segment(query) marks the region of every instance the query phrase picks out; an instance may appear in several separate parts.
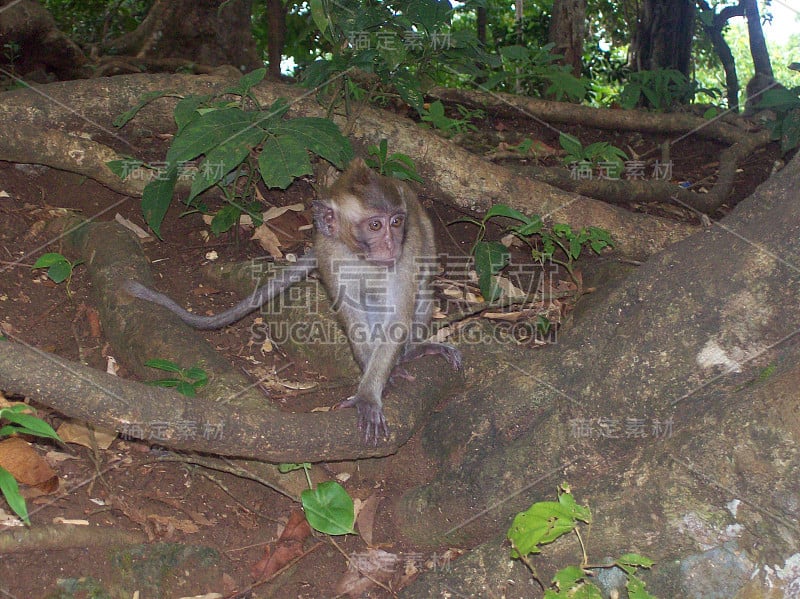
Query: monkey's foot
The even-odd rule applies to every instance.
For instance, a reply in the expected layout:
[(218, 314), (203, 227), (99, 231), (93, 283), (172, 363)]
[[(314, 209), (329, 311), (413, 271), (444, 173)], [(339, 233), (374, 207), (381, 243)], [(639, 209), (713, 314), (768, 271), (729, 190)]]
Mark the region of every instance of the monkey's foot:
[(430, 342), (424, 342), (410, 345), (401, 359), (402, 362), (413, 360), (426, 355), (440, 355), (445, 358), (454, 370), (460, 370), (462, 366), (462, 357), (459, 350), (455, 347), (449, 344)]
[(365, 444), (370, 445), (377, 446), (379, 438), (387, 438), (389, 434), (388, 425), (381, 406), (373, 401), (365, 400), (357, 395), (355, 395), (335, 405), (333, 409), (356, 407), (358, 411), (358, 429), (364, 433)]

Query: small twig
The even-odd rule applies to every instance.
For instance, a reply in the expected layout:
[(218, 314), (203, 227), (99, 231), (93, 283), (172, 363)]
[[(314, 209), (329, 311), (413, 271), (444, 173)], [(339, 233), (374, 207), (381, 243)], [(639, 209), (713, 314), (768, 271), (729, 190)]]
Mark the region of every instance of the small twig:
[[(299, 503), (299, 498), (293, 496), (286, 491), (266, 480), (225, 459), (213, 459), (196, 456), (185, 456), (177, 454), (170, 454), (165, 456), (157, 458), (156, 461), (161, 462), (177, 462), (197, 465), (214, 470), (231, 474), (243, 478), (255, 481), (292, 500)], [(225, 464), (220, 464), (221, 460)]]

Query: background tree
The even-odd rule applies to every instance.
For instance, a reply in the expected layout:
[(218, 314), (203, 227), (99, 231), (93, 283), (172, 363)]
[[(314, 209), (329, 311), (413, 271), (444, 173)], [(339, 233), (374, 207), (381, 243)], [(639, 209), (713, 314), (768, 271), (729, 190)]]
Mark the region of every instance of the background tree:
[(629, 65), (636, 71), (664, 69), (674, 69), (689, 78), (690, 74), (692, 42), (695, 24), (695, 6), (692, 0), (643, 0), (633, 30), (629, 53)]

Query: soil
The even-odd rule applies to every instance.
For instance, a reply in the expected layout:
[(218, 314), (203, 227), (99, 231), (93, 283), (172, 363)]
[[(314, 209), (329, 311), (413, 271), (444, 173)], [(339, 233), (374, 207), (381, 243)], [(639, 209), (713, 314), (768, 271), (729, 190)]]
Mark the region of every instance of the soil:
[[(336, 597), (337, 583), (348, 570), (348, 556), (364, 556), (368, 546), (356, 535), (332, 538), (321, 535), (305, 540), (303, 550), (318, 546), (270, 583), (236, 596), (252, 584), (251, 569), (274, 544), (296, 503), (255, 482), (175, 461), (159, 461), (169, 453), (136, 441), (118, 439), (105, 451), (72, 444), (64, 447), (31, 439), (57, 472), (61, 488), (54, 494), (28, 498), (33, 530), (55, 526), (58, 518), (86, 521), (91, 541), (66, 538), (37, 545), (38, 549), (7, 553), (0, 558), (0, 595), (21, 598), (52, 596), (105, 596), (180, 597), (216, 591), (227, 596)], [(111, 219), (118, 213), (144, 227), (138, 199), (126, 198), (72, 174), (35, 166), (0, 163), (0, 327), (31, 345), (104, 370), (114, 351), (90, 325), (92, 308), (85, 269), (78, 265), (68, 287), (54, 284), (31, 266), (40, 254), (60, 251), (59, 244), (42, 232), (42, 225), (63, 210), (77, 210), (86, 218)], [(394, 576), (364, 595), (386, 598), (421, 571), (439, 566), (468, 548), (420, 549), (402, 538), (393, 525), (390, 506), (403, 492), (435, 476), (435, 469), (414, 439), (395, 456), (358, 463), (327, 465), (332, 479), (339, 474), (351, 496), (363, 500), (373, 496), (379, 500), (372, 545), (400, 557), (400, 565), (391, 565)], [(213, 249), (224, 263), (252, 259), (262, 254), (252, 241), (228, 235), (204, 241), (199, 215), (182, 216), (177, 201), (162, 226), (164, 240), (146, 245), (161, 291), (199, 311), (216, 312), (234, 303), (233, 295), (203, 288), (199, 270)], [(289, 364), (277, 350), (264, 354), (248, 344), (250, 319), (206, 336), (236, 366), (274, 368), (286, 379), (313, 381), (318, 375), (306, 364)], [(721, 145), (699, 140), (674, 159), (672, 181), (713, 181)], [(464, 255), (474, 239), (475, 229), (467, 225), (444, 227), (459, 214), (423, 194), (423, 200), (433, 217), (443, 250)], [(483, 140), (501, 137), (511, 143), (531, 137), (558, 148), (557, 138), (533, 122), (487, 118), (482, 124)], [(779, 153), (772, 145), (741, 166), (733, 197), (723, 213), (767, 178)], [(576, 127), (574, 132), (586, 144), (603, 139), (623, 149), (634, 144), (658, 148), (663, 139), (589, 131)], [(307, 182), (299, 182), (286, 192), (263, 192), (268, 202), (280, 205), (309, 201), (314, 193)], [(696, 222), (694, 216), (672, 206), (629, 207)], [(144, 543), (123, 549), (105, 544), (109, 537), (127, 533), (139, 535)], [(60, 415), (38, 405), (39, 414), (56, 428), (64, 421)], [(593, 262), (589, 258), (581, 267), (590, 272)], [(151, 572), (146, 566), (154, 561), (159, 565)], [(302, 242), (287, 249), (302, 251)], [(119, 375), (128, 376), (123, 363)]]

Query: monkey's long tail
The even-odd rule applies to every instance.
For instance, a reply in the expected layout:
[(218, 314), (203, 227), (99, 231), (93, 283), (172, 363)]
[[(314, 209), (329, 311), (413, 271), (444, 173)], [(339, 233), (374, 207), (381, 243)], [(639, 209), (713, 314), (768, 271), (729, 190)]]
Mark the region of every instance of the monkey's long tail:
[(153, 290), (134, 280), (127, 280), (123, 286), (128, 293), (135, 297), (161, 305), (174, 313), (184, 322), (194, 328), (204, 330), (217, 329), (237, 321), (255, 310), (293, 284), (303, 280), (316, 268), (317, 262), (312, 249), (290, 266), (281, 269), (265, 284), (254, 291), (252, 295), (244, 299), (231, 308), (219, 314), (212, 316), (203, 316), (192, 313), (186, 310), (169, 297)]

